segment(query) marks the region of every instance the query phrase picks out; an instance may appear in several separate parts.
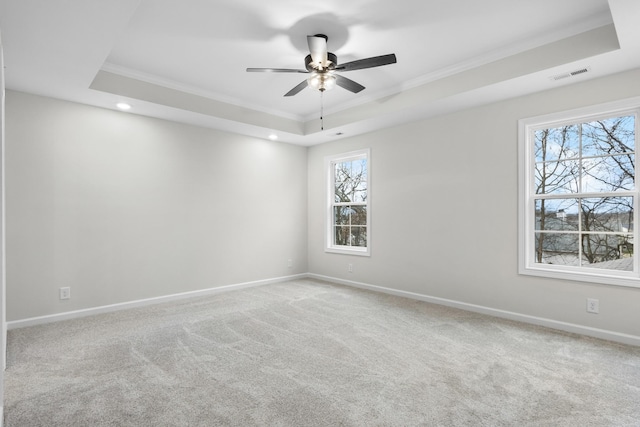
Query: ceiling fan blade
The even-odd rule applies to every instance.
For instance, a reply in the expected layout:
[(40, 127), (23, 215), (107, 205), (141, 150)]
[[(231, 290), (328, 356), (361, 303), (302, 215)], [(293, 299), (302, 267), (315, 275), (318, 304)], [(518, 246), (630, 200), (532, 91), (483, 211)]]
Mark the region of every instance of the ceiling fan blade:
[(327, 40), (326, 36), (320, 35), (316, 35), (314, 36), (307, 36), (307, 39), (310, 53), (313, 63), (320, 66), (326, 66), (327, 62)]
[(308, 71), (306, 70), (291, 69), (275, 68), (247, 68), (246, 71), (249, 72), (266, 72), (287, 73), (308, 73)]
[(335, 70), (342, 71), (349, 71), (370, 68), (392, 64), (397, 62), (395, 54), (389, 54), (387, 55), (383, 55), (349, 62), (336, 66)]
[(294, 96), (295, 95), (304, 89), (308, 84), (307, 85), (307, 80), (305, 80), (293, 88), (283, 96), (287, 97), (292, 96)]
[(335, 74), (336, 81), (336, 85), (341, 87), (354, 93), (357, 93), (365, 89), (365, 87), (354, 81), (337, 74)]

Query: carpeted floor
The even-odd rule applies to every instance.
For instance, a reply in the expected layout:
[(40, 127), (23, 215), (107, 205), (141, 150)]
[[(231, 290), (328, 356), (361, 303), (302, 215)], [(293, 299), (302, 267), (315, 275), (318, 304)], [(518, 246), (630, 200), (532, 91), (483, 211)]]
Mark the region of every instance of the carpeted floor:
[(11, 427), (61, 426), (530, 426), (640, 426), (640, 348), (582, 337), (435, 305), (309, 280), (300, 280), (64, 322), (9, 331), (8, 367), (5, 377), (5, 425)]

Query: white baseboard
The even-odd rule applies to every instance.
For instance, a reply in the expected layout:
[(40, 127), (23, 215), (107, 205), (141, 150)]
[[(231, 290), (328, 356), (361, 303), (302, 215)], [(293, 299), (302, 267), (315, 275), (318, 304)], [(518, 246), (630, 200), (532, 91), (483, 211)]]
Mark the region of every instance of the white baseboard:
[(283, 282), (292, 280), (308, 278), (307, 274), (294, 275), (262, 280), (223, 286), (212, 288), (144, 299), (121, 303), (55, 314), (36, 317), (7, 322), (7, 327), (9, 330), (14, 329), (67, 320), (128, 309), (145, 306), (191, 298), (205, 296), (248, 288)]
[(498, 317), (546, 327), (567, 332), (593, 337), (635, 346), (640, 346), (640, 337), (638, 336), (600, 329), (533, 316), (477, 305), (436, 297), (363, 283), (310, 273), (307, 277), (334, 283), (393, 295), (427, 302)]
[(110, 305), (31, 318), (7, 322), (8, 330), (72, 319), (133, 308), (226, 292), (247, 288), (300, 279), (310, 278), (329, 282), (393, 295), (427, 302), (512, 320), (602, 339), (640, 347), (640, 337), (632, 335), (528, 315), (447, 299), (436, 297), (348, 280), (311, 273), (301, 274), (230, 285), (133, 301)]

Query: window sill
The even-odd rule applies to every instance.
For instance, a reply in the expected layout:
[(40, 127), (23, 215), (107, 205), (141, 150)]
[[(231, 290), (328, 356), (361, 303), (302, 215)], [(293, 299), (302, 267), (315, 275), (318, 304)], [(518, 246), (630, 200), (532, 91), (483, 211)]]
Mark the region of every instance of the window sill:
[(349, 255), (362, 256), (370, 256), (370, 252), (368, 248), (355, 248), (329, 247), (325, 248), (325, 252), (329, 253), (333, 253)]
[(620, 272), (616, 272), (616, 276), (609, 275), (606, 270), (597, 270), (586, 272), (582, 269), (578, 272), (574, 271), (570, 268), (565, 269), (556, 267), (554, 268), (546, 268), (543, 266), (538, 266), (520, 267), (519, 274), (524, 275), (535, 276), (555, 279), (594, 283), (608, 285), (612, 285), (636, 288), (640, 288), (640, 278), (633, 272), (624, 273)]

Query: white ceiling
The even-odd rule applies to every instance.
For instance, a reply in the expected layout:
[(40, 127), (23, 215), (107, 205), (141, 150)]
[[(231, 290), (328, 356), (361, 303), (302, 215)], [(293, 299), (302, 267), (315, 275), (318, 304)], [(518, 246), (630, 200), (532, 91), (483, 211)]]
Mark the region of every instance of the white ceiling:
[[(123, 99), (133, 105), (131, 112), (241, 133), (263, 138), (274, 132), (281, 141), (310, 145), (476, 105), (640, 67), (640, 2), (636, 0), (377, 0), (297, 0), (0, 0), (0, 32), (4, 49), (6, 87), (12, 89), (110, 108)], [(246, 67), (303, 68), (307, 52), (306, 35), (328, 34), (328, 48), (343, 62), (395, 52), (398, 64), (344, 73), (367, 88), (356, 95), (338, 87), (324, 94), (324, 131), (320, 131), (320, 93), (307, 88), (293, 98), (282, 95), (305, 78), (304, 74), (246, 73)], [(551, 77), (587, 67), (590, 72), (554, 81)]]

